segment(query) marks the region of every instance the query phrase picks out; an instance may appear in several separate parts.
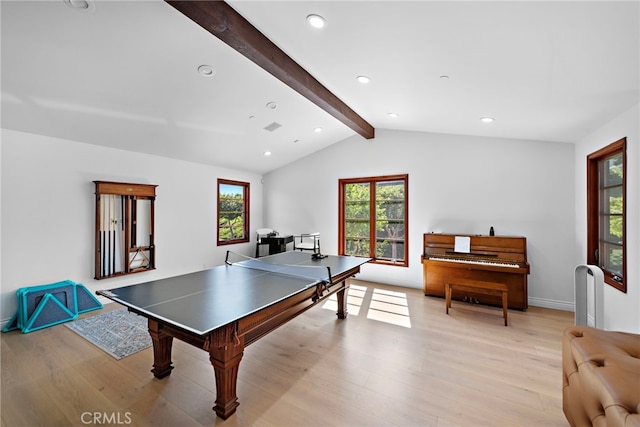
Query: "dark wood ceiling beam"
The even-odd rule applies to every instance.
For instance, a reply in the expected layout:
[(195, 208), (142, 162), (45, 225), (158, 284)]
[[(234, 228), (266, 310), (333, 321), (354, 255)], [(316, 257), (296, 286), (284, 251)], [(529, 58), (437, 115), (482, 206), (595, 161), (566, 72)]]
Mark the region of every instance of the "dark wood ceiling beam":
[(375, 134), (374, 128), (366, 121), (279, 48), (256, 28), (224, 1), (165, 1), (206, 30), (245, 56), (359, 134), (368, 139), (374, 138)]

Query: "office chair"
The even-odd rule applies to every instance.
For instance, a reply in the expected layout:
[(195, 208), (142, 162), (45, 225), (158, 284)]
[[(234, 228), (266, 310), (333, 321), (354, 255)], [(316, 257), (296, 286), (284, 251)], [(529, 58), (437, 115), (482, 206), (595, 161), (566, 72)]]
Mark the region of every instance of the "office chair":
[(320, 253), (320, 233), (307, 233), (294, 236), (294, 250), (307, 251), (313, 251), (313, 253)]

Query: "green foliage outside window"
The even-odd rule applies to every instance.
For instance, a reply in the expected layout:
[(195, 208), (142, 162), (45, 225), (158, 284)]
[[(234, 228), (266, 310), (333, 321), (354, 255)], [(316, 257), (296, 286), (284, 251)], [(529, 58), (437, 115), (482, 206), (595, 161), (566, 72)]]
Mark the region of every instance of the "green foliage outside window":
[(390, 182), (378, 182), (376, 185), (376, 257), (396, 260), (403, 259), (404, 253), (404, 238), (405, 226), (404, 222), (405, 212), (405, 189), (403, 181), (392, 181)]
[(240, 239), (244, 238), (244, 203), (242, 194), (234, 194), (220, 198), (219, 210), (219, 240), (226, 241)]
[(619, 276), (622, 276), (623, 252), (622, 246), (623, 238), (623, 196), (622, 192), (623, 172), (623, 161), (621, 152), (613, 156), (608, 158), (601, 163), (603, 169), (601, 186), (602, 220), (604, 223), (602, 227), (601, 244), (600, 252), (603, 257), (603, 265), (606, 269)]
[(345, 185), (345, 219), (346, 254), (350, 255), (368, 257), (370, 252), (370, 187), (369, 183), (356, 183)]

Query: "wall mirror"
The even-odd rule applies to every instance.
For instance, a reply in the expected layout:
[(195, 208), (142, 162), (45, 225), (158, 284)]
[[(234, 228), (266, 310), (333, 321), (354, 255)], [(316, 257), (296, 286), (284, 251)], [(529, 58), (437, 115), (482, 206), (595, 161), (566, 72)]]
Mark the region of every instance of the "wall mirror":
[(96, 197), (95, 248), (95, 279), (101, 279), (155, 269), (154, 218), (154, 205), (156, 194), (156, 185), (123, 183), (102, 181), (94, 181), (96, 187), (95, 192)]

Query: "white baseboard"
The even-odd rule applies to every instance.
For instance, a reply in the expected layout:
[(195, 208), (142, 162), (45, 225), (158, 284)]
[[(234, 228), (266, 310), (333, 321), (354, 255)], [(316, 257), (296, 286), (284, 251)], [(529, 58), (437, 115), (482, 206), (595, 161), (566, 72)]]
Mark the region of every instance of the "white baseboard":
[(574, 302), (561, 301), (555, 300), (545, 299), (541, 298), (529, 297), (528, 300), (528, 304), (531, 306), (554, 309), (565, 311), (575, 312), (575, 306)]

